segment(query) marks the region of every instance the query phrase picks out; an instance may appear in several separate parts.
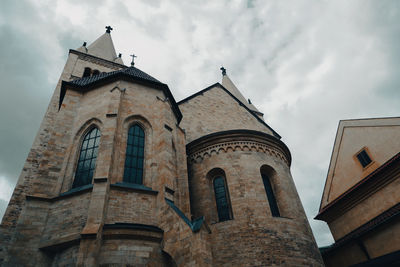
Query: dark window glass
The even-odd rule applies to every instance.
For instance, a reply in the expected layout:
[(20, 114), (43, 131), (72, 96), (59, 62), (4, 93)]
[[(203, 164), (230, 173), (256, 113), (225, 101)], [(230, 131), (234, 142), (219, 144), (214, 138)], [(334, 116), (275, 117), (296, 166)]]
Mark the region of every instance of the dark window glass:
[(143, 183), (143, 175), (144, 153), (144, 132), (142, 128), (138, 125), (134, 125), (130, 127), (128, 133), (127, 144), (125, 164), (123, 181), (128, 183), (141, 184)]
[(101, 73), (97, 70), (94, 70), (92, 74), (93, 75), (97, 75)]
[(362, 166), (365, 167), (371, 163), (372, 161), (369, 156), (365, 150), (362, 150), (357, 156), (358, 159)]
[(75, 174), (75, 180), (74, 178), (73, 188), (78, 187), (89, 184), (92, 182), (93, 175), (96, 163), (99, 142), (100, 136), (100, 132), (97, 128), (93, 128), (91, 131), (86, 134), (82, 143), (80, 154)]
[(268, 176), (264, 174), (262, 174), (262, 178), (263, 180), (264, 186), (267, 196), (271, 212), (272, 216), (276, 217), (280, 217), (280, 214), (275, 196), (271, 185), (270, 180)]
[(84, 72), (82, 77), (89, 77), (91, 74), (91, 69), (90, 68), (86, 68), (85, 67)]
[(230, 209), (227, 197), (227, 192), (225, 183), (225, 179), (221, 176), (219, 176), (215, 178), (213, 182), (214, 186), (215, 197), (216, 201), (218, 216), (220, 222), (223, 221), (230, 220), (231, 218), (230, 213)]

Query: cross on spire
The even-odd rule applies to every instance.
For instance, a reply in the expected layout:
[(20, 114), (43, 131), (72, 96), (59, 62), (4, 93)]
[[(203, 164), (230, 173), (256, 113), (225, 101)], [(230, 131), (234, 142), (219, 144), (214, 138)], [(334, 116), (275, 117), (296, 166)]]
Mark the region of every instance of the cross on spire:
[(135, 54), (131, 54), (133, 55), (129, 55), (132, 57), (131, 66), (134, 66), (135, 62), (134, 64), (134, 58), (137, 57)]
[(226, 75), (226, 70), (223, 66), (219, 69), (223, 72), (222, 73), (223, 76)]
[(105, 29), (106, 27), (106, 33), (110, 33), (112, 29), (113, 30), (114, 29), (110, 26), (106, 26)]

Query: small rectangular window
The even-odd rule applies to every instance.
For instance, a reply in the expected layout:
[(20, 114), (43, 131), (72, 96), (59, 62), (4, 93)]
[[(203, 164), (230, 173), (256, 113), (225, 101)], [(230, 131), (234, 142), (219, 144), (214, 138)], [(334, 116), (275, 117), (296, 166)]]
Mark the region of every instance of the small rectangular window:
[(364, 168), (369, 165), (372, 161), (365, 149), (364, 149), (359, 153), (357, 154), (357, 158), (363, 167)]

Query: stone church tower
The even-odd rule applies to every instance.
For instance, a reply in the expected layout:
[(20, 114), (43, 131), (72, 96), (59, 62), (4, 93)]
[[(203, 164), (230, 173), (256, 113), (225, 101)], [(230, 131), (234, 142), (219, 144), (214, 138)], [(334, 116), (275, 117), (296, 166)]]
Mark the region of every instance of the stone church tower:
[(322, 261), (290, 173), (291, 154), (279, 136), (263, 119), (263, 114), (244, 98), (223, 69), (222, 84), (217, 83), (177, 103), (168, 86), (133, 66), (127, 67), (115, 52), (110, 33), (111, 28), (107, 26), (107, 31), (89, 46), (84, 45), (76, 50), (70, 50), (67, 61), (2, 221), (0, 235), (0, 262), (2, 266), (276, 266), (322, 266)]

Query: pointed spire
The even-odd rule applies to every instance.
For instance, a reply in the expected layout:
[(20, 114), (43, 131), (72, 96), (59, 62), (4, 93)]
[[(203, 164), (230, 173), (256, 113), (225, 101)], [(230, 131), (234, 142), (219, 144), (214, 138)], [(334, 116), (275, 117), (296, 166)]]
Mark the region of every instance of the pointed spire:
[(261, 114), (261, 112), (252, 104), (250, 100), (246, 100), (246, 99), (232, 81), (226, 73), (226, 69), (223, 67), (219, 68), (221, 69), (223, 77), (222, 78), (222, 86), (223, 86), (232, 94), (238, 99), (251, 110)]
[(97, 39), (91, 44), (87, 47), (86, 44), (79, 48), (77, 50), (91, 55), (121, 64), (123, 64), (122, 58), (117, 56), (110, 33), (114, 29), (110, 26), (106, 26), (106, 32)]

